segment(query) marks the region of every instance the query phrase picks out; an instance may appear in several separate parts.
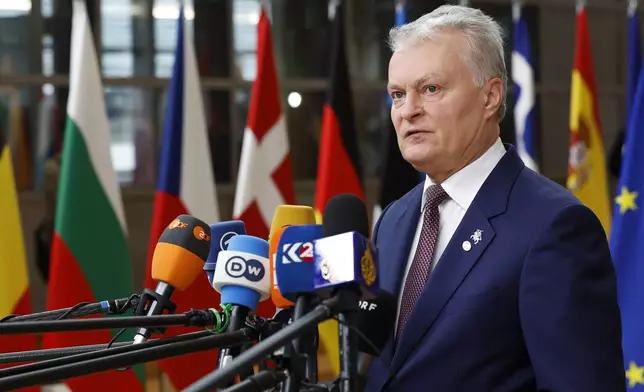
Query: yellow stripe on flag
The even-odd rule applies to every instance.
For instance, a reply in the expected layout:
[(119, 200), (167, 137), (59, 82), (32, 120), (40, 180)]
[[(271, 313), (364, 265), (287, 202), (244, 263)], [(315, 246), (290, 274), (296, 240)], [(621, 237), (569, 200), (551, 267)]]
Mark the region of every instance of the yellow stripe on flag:
[[(330, 319), (318, 325), (319, 341), (320, 343), (318, 351), (318, 377), (321, 382), (329, 381), (338, 376), (340, 372), (339, 335), (339, 325), (336, 320)], [(317, 209), (314, 210), (317, 224), (322, 224), (322, 213)]]
[(604, 146), (601, 131), (594, 112), (595, 104), (595, 97), (579, 70), (575, 69), (572, 74), (570, 120), (571, 142), (569, 160), (569, 172), (566, 186), (573, 191), (574, 195), (597, 215), (607, 235), (610, 236), (611, 213), (608, 192)]
[(3, 217), (0, 227), (0, 318), (12, 313), (21, 298), (28, 288), (28, 277), (25, 252), (22, 234), (22, 226), (18, 206), (15, 182), (14, 181), (11, 155), (9, 147), (6, 145), (0, 153), (0, 198), (0, 207)]

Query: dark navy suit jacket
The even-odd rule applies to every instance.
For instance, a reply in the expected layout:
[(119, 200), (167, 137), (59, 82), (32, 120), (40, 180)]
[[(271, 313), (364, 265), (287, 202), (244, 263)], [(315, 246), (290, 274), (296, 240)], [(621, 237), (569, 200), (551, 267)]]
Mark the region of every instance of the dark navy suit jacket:
[[(621, 343), (621, 324), (617, 298), (616, 277), (605, 233), (596, 216), (566, 189), (525, 167), (513, 147), (506, 144), (507, 152), (483, 184), (432, 273), (409, 319), (397, 349), (393, 349), (393, 332), (380, 357), (374, 359), (368, 374), (366, 391), (457, 392), (551, 391), (556, 392), (613, 392), (626, 390)], [(373, 239), (379, 251), (381, 288), (398, 295), (402, 288), (402, 278), (419, 217), (423, 188), (422, 183), (384, 210), (374, 230)], [(481, 241), (475, 244), (470, 236), (478, 229), (482, 230)], [(471, 250), (464, 251), (463, 241), (471, 241)]]

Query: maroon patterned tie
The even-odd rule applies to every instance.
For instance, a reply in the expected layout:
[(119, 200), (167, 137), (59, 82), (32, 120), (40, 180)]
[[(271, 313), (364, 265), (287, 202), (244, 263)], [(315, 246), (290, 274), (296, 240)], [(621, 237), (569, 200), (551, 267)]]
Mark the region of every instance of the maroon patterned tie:
[(423, 210), (423, 222), (420, 237), (414, 258), (406, 279), (404, 286), (396, 338), (396, 346), (397, 346), (406, 323), (416, 303), (422, 292), (430, 272), (439, 230), (439, 211), (438, 206), (449, 197), (440, 185), (430, 185), (426, 191), (425, 204)]

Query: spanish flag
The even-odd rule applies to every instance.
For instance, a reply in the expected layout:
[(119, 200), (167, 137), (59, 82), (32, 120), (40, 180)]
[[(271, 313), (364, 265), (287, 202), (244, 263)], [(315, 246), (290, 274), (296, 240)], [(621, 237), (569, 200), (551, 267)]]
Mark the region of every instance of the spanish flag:
[[(352, 94), (347, 66), (344, 39), (343, 2), (338, 2), (331, 9), (334, 28), (333, 53), (331, 60), (331, 78), (327, 101), (323, 108), (323, 113), (318, 162), (318, 171), (315, 200), (315, 210), (317, 222), (322, 223), (322, 215), (327, 202), (337, 194), (351, 193), (365, 200), (361, 182), (361, 174), (353, 112)], [(329, 320), (319, 325), (320, 343), (318, 354), (318, 366), (319, 378), (322, 382), (339, 375), (339, 331), (337, 321)]]
[[(18, 205), (16, 186), (14, 179), (11, 151), (9, 144), (9, 137), (7, 115), (8, 111), (4, 111), (4, 116), (0, 114), (0, 209), (3, 215), (3, 222), (0, 226), (0, 319), (13, 314), (22, 315), (31, 313), (31, 309), (26, 256), (22, 233), (22, 225)], [(30, 334), (15, 336), (0, 336), (0, 352), (10, 352), (32, 350), (37, 348), (36, 335)], [(26, 389), (34, 391), (40, 390), (35, 387)]]
[(587, 206), (596, 214), (603, 226), (607, 236), (610, 236), (610, 226), (611, 218), (605, 159), (605, 154), (598, 109), (596, 88), (590, 44), (586, 11), (583, 7), (579, 7), (577, 12), (576, 27), (576, 39), (574, 65), (572, 76), (571, 95), (570, 122), (571, 137), (569, 153), (567, 187)]

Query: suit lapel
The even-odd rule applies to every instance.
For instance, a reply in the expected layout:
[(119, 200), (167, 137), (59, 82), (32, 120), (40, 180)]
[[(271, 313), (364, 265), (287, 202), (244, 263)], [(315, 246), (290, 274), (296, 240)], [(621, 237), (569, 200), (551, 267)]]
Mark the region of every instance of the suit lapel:
[[(395, 369), (401, 366), (433, 324), (441, 311), (455, 291), (481, 256), (496, 234), (488, 221), (474, 201), (453, 236), (440, 259), (438, 264), (431, 274), (419, 299), (407, 322), (406, 327), (393, 358), (393, 365)], [(474, 233), (481, 233), (480, 240)], [(466, 240), (469, 244), (469, 248), (463, 244)]]
[[(449, 300), (462, 282), (481, 257), (496, 235), (489, 220), (495, 216), (505, 212), (511, 188), (524, 165), (513, 146), (506, 145), (507, 153), (488, 177), (476, 196), (451, 239), (429, 279), (408, 320), (407, 325), (392, 359), (393, 372), (398, 372), (407, 359), (430, 329)], [(405, 249), (401, 249), (404, 258), (409, 255), (409, 243)], [(401, 277), (396, 277), (399, 283), (394, 292), (399, 294), (401, 285)], [(404, 226), (404, 230), (411, 230), (413, 236), (414, 230)]]
[[(386, 251), (380, 253), (379, 258), (388, 262), (380, 264), (382, 268), (380, 280), (381, 288), (386, 291), (395, 295), (399, 293), (403, 274), (420, 215), (421, 202), (424, 182), (421, 182), (409, 195), (408, 200), (400, 199), (400, 208), (397, 212), (399, 215), (391, 221), (395, 224), (386, 226), (386, 231), (381, 231), (378, 235), (379, 238), (383, 238), (382, 243), (379, 247)], [(392, 344), (386, 345), (381, 354), (386, 363), (390, 363), (393, 357)], [(389, 341), (393, 340), (393, 329), (391, 335)]]

